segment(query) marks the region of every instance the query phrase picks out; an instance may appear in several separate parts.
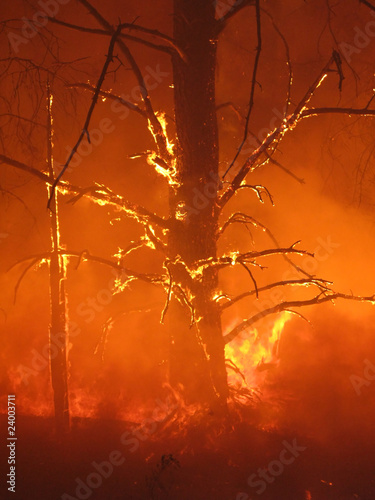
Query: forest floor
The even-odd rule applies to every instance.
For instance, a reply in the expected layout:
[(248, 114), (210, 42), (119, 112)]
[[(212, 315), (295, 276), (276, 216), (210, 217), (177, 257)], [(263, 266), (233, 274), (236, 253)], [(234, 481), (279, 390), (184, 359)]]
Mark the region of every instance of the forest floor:
[(227, 425), (218, 432), (213, 421), (191, 423), (187, 426), (148, 421), (138, 432), (130, 422), (73, 418), (71, 432), (64, 436), (56, 436), (52, 419), (19, 415), (17, 419), (16, 470), (16, 494), (7, 491), (6, 475), (9, 471), (7, 460), (5, 415), (0, 415), (1, 429), (0, 498), (22, 500), (70, 500), (74, 499), (113, 500), (305, 500), (375, 500), (375, 474), (374, 443), (369, 440), (358, 439), (353, 435), (335, 435), (330, 442), (321, 443), (309, 437), (279, 430), (262, 429), (246, 421), (237, 420), (234, 425)]

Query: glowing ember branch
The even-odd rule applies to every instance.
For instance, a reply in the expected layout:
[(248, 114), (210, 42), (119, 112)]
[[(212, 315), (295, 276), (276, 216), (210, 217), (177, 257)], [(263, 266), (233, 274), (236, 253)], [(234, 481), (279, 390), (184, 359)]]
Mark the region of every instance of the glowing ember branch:
[(241, 264), (246, 263), (262, 268), (256, 261), (257, 258), (278, 255), (290, 254), (307, 255), (314, 257), (314, 254), (304, 250), (299, 250), (294, 248), (299, 242), (298, 240), (289, 247), (283, 248), (274, 248), (261, 251), (253, 251), (240, 254), (239, 252), (232, 252), (230, 255), (221, 257), (217, 259), (211, 258), (202, 260), (197, 262), (191, 271), (200, 272), (209, 267), (219, 269), (227, 266), (236, 264), (237, 262)]
[(274, 205), (273, 198), (269, 191), (265, 186), (261, 185), (248, 185), (244, 180), (238, 188), (238, 190), (243, 189), (250, 189), (255, 192), (257, 196), (259, 201), (264, 204), (263, 196), (262, 198), (262, 192), (264, 192), (268, 197), (272, 205)]
[[(160, 217), (141, 206), (126, 200), (122, 197), (115, 194), (105, 186), (97, 184), (94, 186), (84, 188), (62, 181), (58, 187), (60, 193), (65, 195), (70, 194), (75, 195), (69, 202), (74, 203), (83, 197), (87, 197), (93, 201), (105, 206), (111, 206), (124, 212), (128, 216), (133, 218), (143, 224), (149, 222), (165, 229), (169, 228), (168, 221)], [(51, 178), (47, 174), (36, 169), (24, 163), (0, 154), (0, 162), (4, 163), (26, 172), (42, 181), (48, 185), (52, 184)]]
[(68, 201), (74, 203), (84, 196), (88, 198), (92, 201), (102, 206), (111, 206), (124, 212), (129, 217), (133, 218), (143, 224), (151, 223), (164, 228), (168, 228), (168, 222), (164, 219), (149, 211), (143, 207), (133, 203), (114, 193), (107, 187), (97, 184), (94, 186), (86, 188), (82, 188), (65, 182), (61, 183), (64, 194), (70, 193), (76, 195)]
[[(58, 252), (60, 256), (67, 257), (76, 257), (78, 260), (77, 269), (81, 262), (90, 261), (105, 265), (117, 270), (122, 276), (125, 276), (130, 279), (138, 279), (145, 282), (153, 284), (164, 284), (164, 277), (161, 275), (153, 273), (141, 273), (132, 270), (116, 262), (98, 256), (92, 255), (87, 249), (81, 252), (65, 250), (61, 248)], [(10, 267), (8, 271), (24, 262), (32, 261), (31, 265), (28, 266), (26, 271), (30, 269), (39, 262), (49, 261), (51, 257), (51, 252), (45, 252), (43, 253), (29, 256), (18, 261)], [(22, 274), (24, 277), (25, 271)]]

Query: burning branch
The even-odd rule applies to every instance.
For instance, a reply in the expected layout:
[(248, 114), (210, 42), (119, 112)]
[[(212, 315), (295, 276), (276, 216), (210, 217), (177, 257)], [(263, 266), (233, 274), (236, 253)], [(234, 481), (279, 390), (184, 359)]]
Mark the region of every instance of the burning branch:
[(289, 246), (290, 247), (268, 249), (260, 251), (252, 251), (243, 253), (235, 252), (227, 256), (225, 256), (215, 259), (213, 258), (201, 260), (196, 262), (193, 271), (200, 273), (207, 268), (213, 268), (220, 269), (231, 265), (247, 263), (262, 268), (256, 261), (257, 258), (278, 255), (292, 254), (303, 255), (308, 255), (314, 258), (314, 254), (307, 251), (294, 248), (300, 242), (298, 241)]
[[(130, 279), (138, 279), (145, 282), (155, 284), (160, 284), (164, 283), (164, 278), (162, 275), (149, 273), (139, 273), (136, 271), (131, 270), (118, 263), (102, 257), (90, 254), (89, 250), (80, 251), (82, 252), (75, 251), (71, 251), (63, 249), (59, 249), (58, 254), (64, 257), (74, 257), (78, 259), (77, 267), (84, 261), (92, 261), (112, 268), (126, 275)], [(13, 264), (8, 270), (8, 272), (15, 267), (25, 262), (32, 261), (32, 262), (22, 274), (21, 280), (25, 276), (26, 272), (38, 263), (45, 261), (49, 261), (51, 257), (51, 252), (45, 252), (43, 253), (29, 256), (22, 259)], [(19, 287), (18, 283), (17, 290)]]
[[(73, 185), (65, 181), (61, 181), (58, 189), (64, 194), (74, 194), (75, 196), (68, 201), (74, 203), (83, 197), (87, 197), (93, 201), (103, 205), (110, 205), (125, 212), (126, 215), (142, 223), (151, 223), (166, 229), (168, 228), (168, 221), (139, 205), (131, 203), (120, 196), (115, 194), (108, 188), (98, 185), (85, 188)], [(4, 163), (24, 171), (41, 180), (48, 185), (52, 184), (51, 178), (46, 174), (22, 162), (15, 160), (4, 155), (0, 154), (0, 162)]]

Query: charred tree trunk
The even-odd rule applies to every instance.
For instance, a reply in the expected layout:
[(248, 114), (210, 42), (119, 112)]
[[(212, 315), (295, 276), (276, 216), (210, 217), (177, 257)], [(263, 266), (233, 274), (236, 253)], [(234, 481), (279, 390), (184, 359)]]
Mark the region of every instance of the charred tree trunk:
[[(56, 427), (57, 431), (63, 432), (69, 429), (69, 413), (66, 352), (66, 306), (64, 285), (65, 275), (65, 267), (63, 258), (59, 253), (60, 244), (59, 237), (59, 226), (57, 192), (52, 201), (50, 209), (50, 225), (52, 246), (49, 272), (50, 282), (50, 298), (51, 320), (49, 335), (50, 357), (50, 366), (52, 385), (54, 397), (54, 404)], [(52, 153), (52, 116), (51, 112), (52, 98), (50, 94), (50, 90), (48, 85), (47, 106), (48, 115), (47, 124), (47, 131), (48, 135), (47, 146), (47, 158), (50, 178), (54, 180), (54, 175)]]
[[(175, 118), (177, 137), (177, 174), (178, 186), (171, 191), (171, 217), (175, 222), (169, 238), (170, 259), (173, 263), (173, 281), (183, 284), (182, 288), (189, 291), (189, 301), (193, 307), (196, 322), (194, 328), (182, 328), (181, 313), (175, 312), (172, 317), (172, 343), (171, 380), (182, 384), (194, 400), (199, 391), (199, 387), (205, 386), (209, 388), (204, 396), (225, 403), (228, 396), (228, 388), (220, 316), (214, 299), (218, 280), (217, 271), (209, 268), (195, 274), (188, 271), (199, 261), (216, 256), (216, 246), (218, 215), (216, 200), (218, 185), (218, 137), (215, 96), (216, 38), (215, 3), (211, 0), (174, 0), (174, 38), (186, 56), (185, 60), (175, 56), (173, 62), (175, 97)], [(179, 308), (175, 303), (171, 308)], [(180, 314), (180, 321), (175, 319)]]

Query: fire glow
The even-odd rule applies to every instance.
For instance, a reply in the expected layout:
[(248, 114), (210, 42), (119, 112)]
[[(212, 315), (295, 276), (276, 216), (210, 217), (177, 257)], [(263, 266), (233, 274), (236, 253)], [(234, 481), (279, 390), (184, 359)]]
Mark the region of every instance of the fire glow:
[[(232, 362), (240, 371), (243, 375), (245, 379), (245, 383), (251, 387), (260, 383), (262, 373), (271, 368), (277, 366), (280, 354), (280, 340), (285, 325), (291, 318), (291, 314), (283, 311), (275, 321), (270, 333), (261, 335), (256, 327), (249, 331), (245, 331), (243, 335), (244, 339), (239, 338), (231, 343), (226, 345), (225, 350), (226, 358)], [(242, 376), (234, 370), (229, 370), (228, 377), (229, 383), (236, 384), (244, 382)]]

